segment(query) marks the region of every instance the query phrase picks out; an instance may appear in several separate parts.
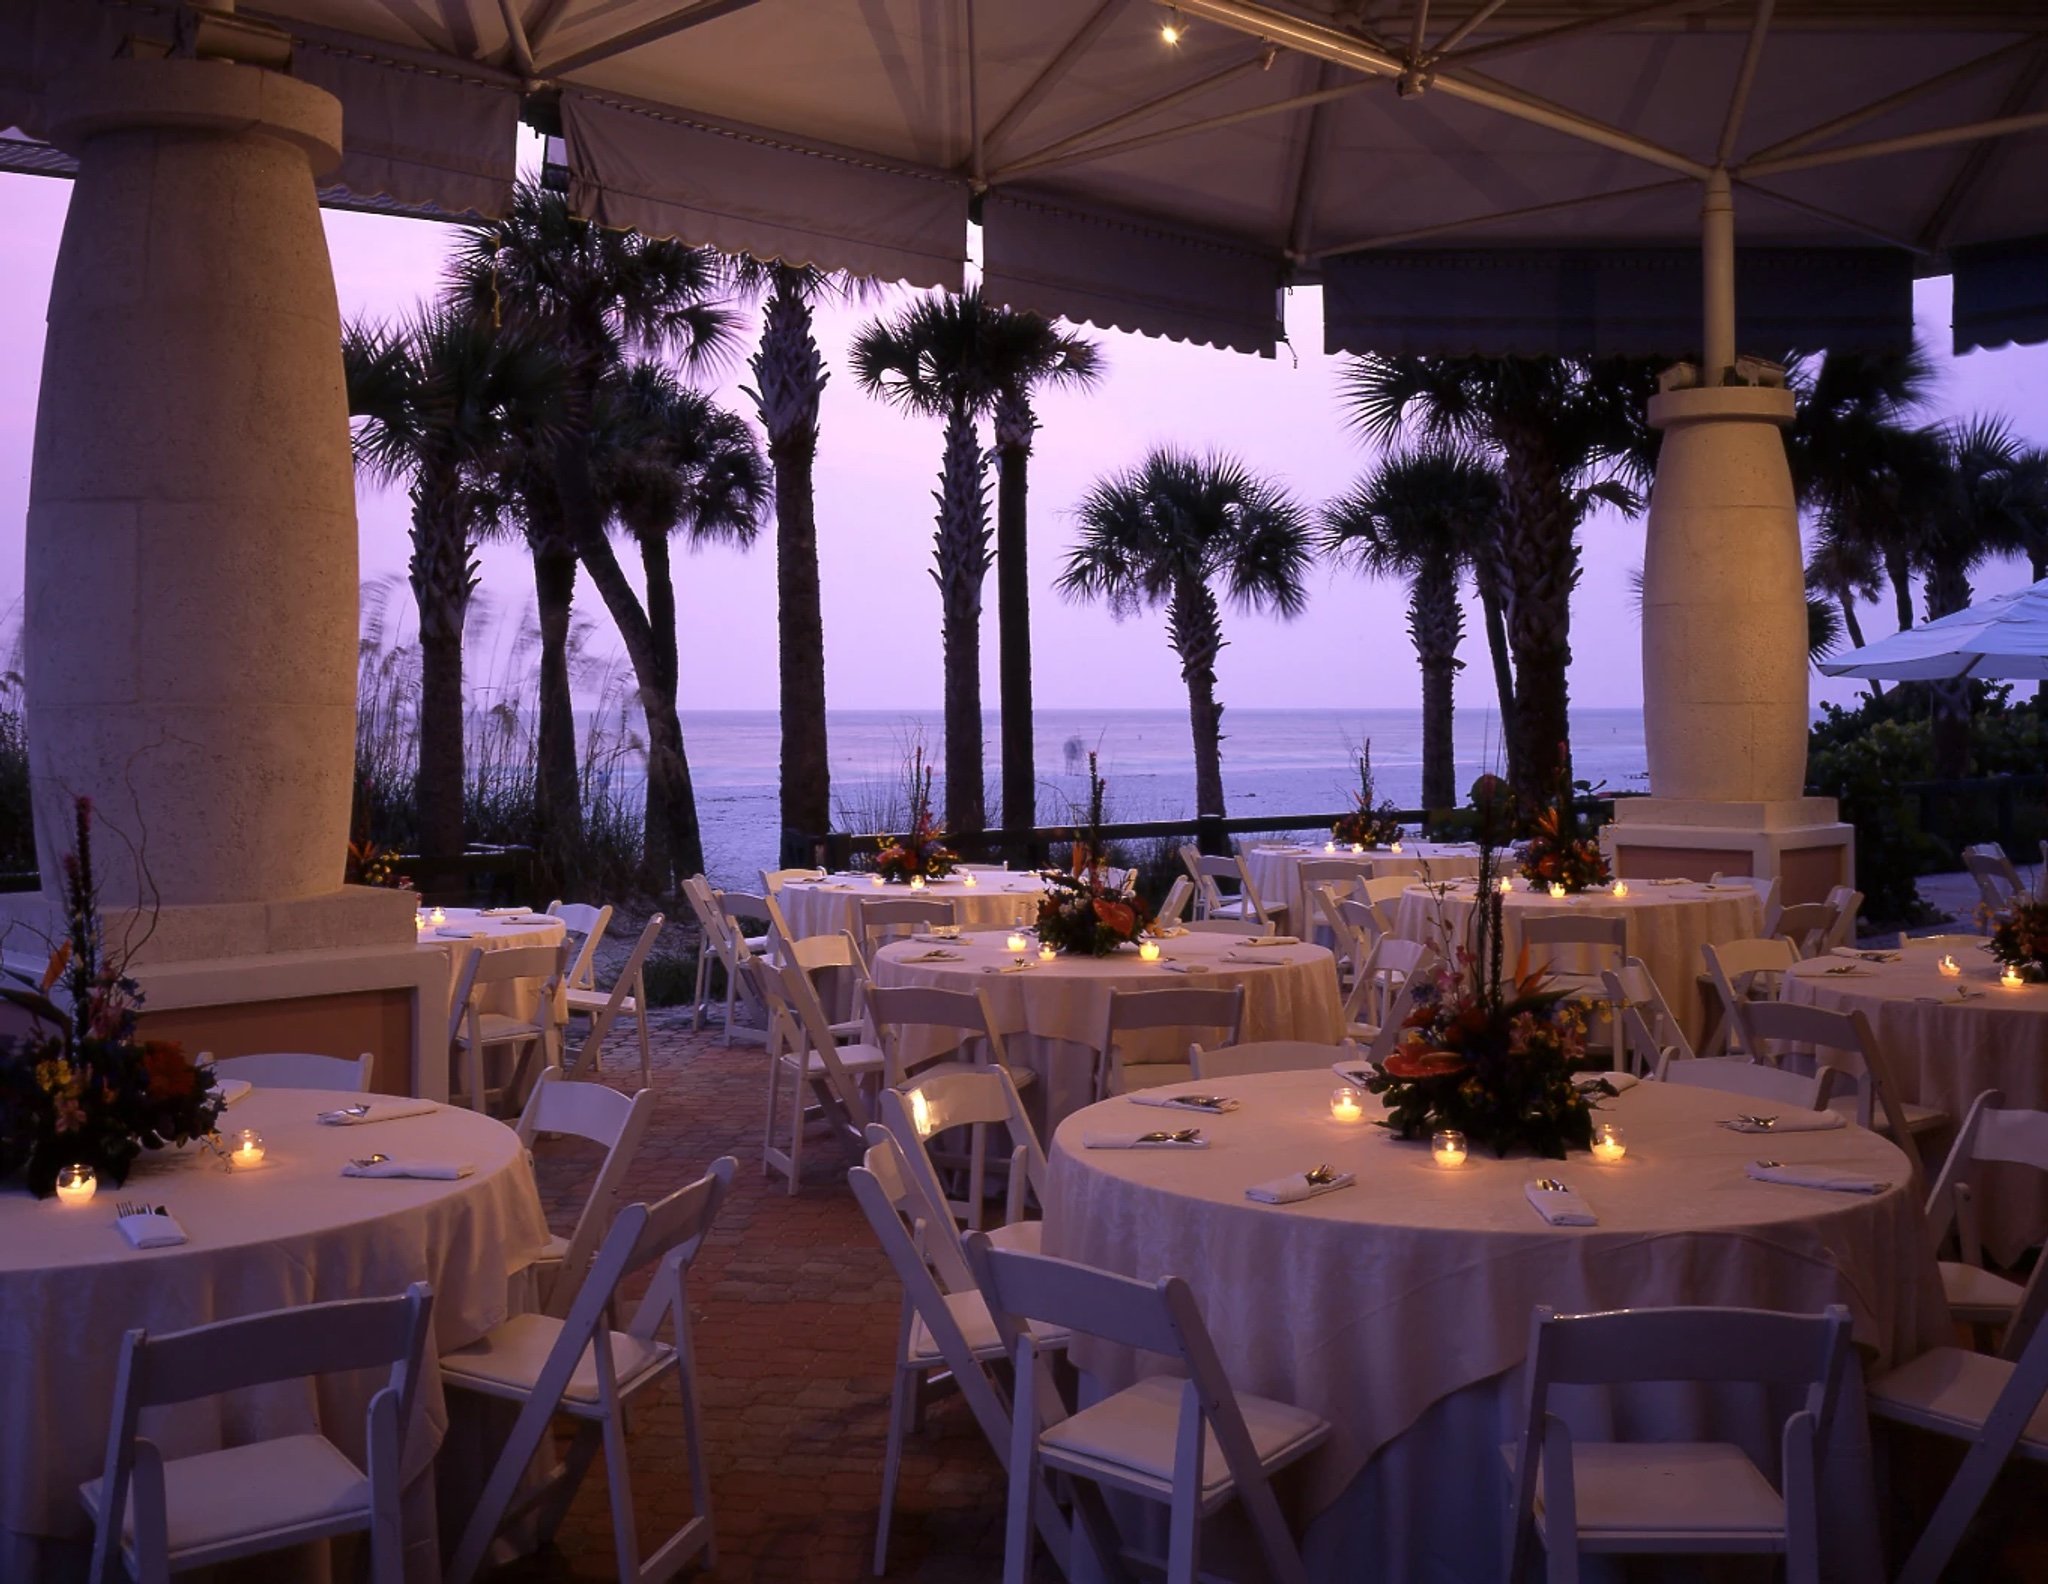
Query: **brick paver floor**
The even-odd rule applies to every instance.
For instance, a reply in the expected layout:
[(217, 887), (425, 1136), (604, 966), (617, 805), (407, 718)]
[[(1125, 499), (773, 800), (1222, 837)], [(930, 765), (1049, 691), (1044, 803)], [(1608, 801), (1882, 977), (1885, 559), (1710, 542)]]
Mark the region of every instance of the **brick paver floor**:
[[(828, 1142), (807, 1155), (804, 1187), (794, 1198), (761, 1173), (759, 1146), (766, 1060), (758, 1042), (723, 1045), (716, 1029), (693, 1035), (684, 1011), (653, 1014), (657, 1110), (628, 1195), (653, 1199), (692, 1179), (721, 1153), (738, 1158), (734, 1191), (689, 1280), (719, 1552), (710, 1580), (816, 1584), (869, 1578), (901, 1290), (844, 1181), (850, 1154)], [(890, 1578), (945, 1584), (1000, 1576), (1004, 1498), (1001, 1471), (963, 1403), (953, 1395), (934, 1403), (906, 1450), (892, 1541)], [(672, 1532), (689, 1508), (687, 1466), (675, 1393), (665, 1389), (631, 1419), (632, 1474), (643, 1546)], [(602, 1463), (593, 1468), (553, 1546), (496, 1576), (510, 1581), (598, 1580), (616, 1576)], [(566, 1230), (598, 1160), (593, 1145), (545, 1140), (536, 1152), (539, 1181), (554, 1225)], [(631, 1088), (638, 1078), (632, 1029), (623, 1026), (608, 1042), (605, 1081)]]

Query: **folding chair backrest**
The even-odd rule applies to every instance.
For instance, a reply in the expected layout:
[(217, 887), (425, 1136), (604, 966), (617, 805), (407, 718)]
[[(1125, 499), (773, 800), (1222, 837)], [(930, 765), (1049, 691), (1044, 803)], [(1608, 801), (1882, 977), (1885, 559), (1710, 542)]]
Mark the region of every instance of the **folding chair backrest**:
[[(555, 1343), (538, 1377), (533, 1396), (558, 1401), (588, 1347), (607, 1328), (619, 1287), (629, 1277), (659, 1260), (662, 1266), (625, 1329), (636, 1338), (649, 1341), (682, 1298), (682, 1274), (696, 1256), (725, 1199), (736, 1164), (729, 1155), (714, 1162), (705, 1175), (653, 1204), (631, 1202), (617, 1211), (568, 1307)], [(609, 1349), (608, 1334), (599, 1344)]]
[(569, 1081), (551, 1069), (543, 1069), (517, 1124), (517, 1136), (529, 1150), (540, 1134), (568, 1134), (599, 1145), (607, 1151), (572, 1230), (551, 1294), (551, 1308), (566, 1308), (615, 1213), (651, 1119), (656, 1095), (650, 1087), (630, 1096), (601, 1084)]
[(752, 962), (757, 984), (774, 988), (763, 995), (772, 1019), (781, 1018), (781, 1026), (770, 1043), (801, 1055), (806, 1052), (816, 1056), (824, 1070), (832, 1092), (857, 1127), (865, 1127), (869, 1115), (858, 1087), (837, 1057), (838, 1046), (828, 1017), (807, 976), (793, 964), (777, 966), (757, 957)]
[[(941, 1325), (958, 1336), (958, 1320), (943, 1297), (977, 1290), (951, 1219), (940, 1206), (934, 1205), (893, 1136), (879, 1123), (867, 1128), (868, 1147), (859, 1166), (848, 1172), (854, 1192), (920, 1315), (932, 1324), (931, 1306), (918, 1301), (916, 1272), (940, 1299), (936, 1307), (947, 1315)], [(972, 1356), (963, 1336), (957, 1342), (962, 1356)], [(934, 1326), (934, 1338), (945, 1350), (941, 1326)]]
[(1184, 1357), (1182, 1334), (1167, 1295), (1172, 1289), (1187, 1294), (1186, 1282), (1175, 1276), (1150, 1284), (1074, 1262), (991, 1246), (983, 1235), (969, 1233), (964, 1240), (969, 1265), (1007, 1343), (1023, 1329), (1025, 1319), (1097, 1338), (1131, 1349), (1172, 1358)]
[(1765, 935), (1788, 940), (1801, 958), (1813, 957), (1823, 950), (1828, 936), (1838, 923), (1838, 911), (1828, 902), (1796, 904), (1778, 908), (1766, 924)]
[(1522, 940), (1529, 947), (1586, 946), (1609, 949), (1625, 955), (1627, 942), (1627, 920), (1623, 917), (1564, 912), (1536, 912), (1524, 917), (1521, 922)]
[(1194, 883), (1188, 876), (1177, 876), (1170, 887), (1156, 915), (1157, 927), (1166, 928), (1180, 923), (1194, 894)]
[(1175, 988), (1141, 991), (1110, 991), (1106, 1013), (1103, 1049), (1106, 1054), (1118, 1031), (1167, 1028), (1220, 1030), (1227, 1036), (1220, 1044), (1236, 1045), (1240, 1033), (1244, 995), (1242, 987), (1226, 988)]
[[(1256, 894), (1241, 856), (1231, 855), (1198, 855), (1194, 867), (1197, 884), (1211, 909), (1242, 895), (1248, 906), (1255, 904)], [(1233, 894), (1225, 894), (1218, 885), (1219, 880), (1231, 882), (1238, 890)]]
[(549, 903), (548, 914), (562, 919), (567, 934), (577, 942), (574, 958), (570, 965), (568, 983), (579, 988), (592, 988), (594, 984), (594, 961), (596, 950), (606, 931), (614, 912), (610, 905), (566, 904), (557, 899)]
[(849, 932), (839, 932), (806, 937), (786, 943), (788, 959), (809, 974), (829, 969), (855, 969), (866, 975), (866, 964), (858, 944)]
[(1977, 1161), (2026, 1166), (2048, 1174), (2048, 1112), (2006, 1108), (2001, 1092), (1987, 1089), (1976, 1096), (1957, 1134), (1927, 1199), (1926, 1218), (1931, 1241), (1938, 1252), (1952, 1229), (1958, 1237), (1962, 1259), (1971, 1264), (1982, 1263), (1982, 1253), (1971, 1168)]
[[(1351, 889), (1350, 885), (1340, 886), (1328, 883), (1305, 884), (1305, 890), (1322, 922), (1329, 927), (1336, 943), (1338, 955), (1362, 961), (1364, 953), (1370, 947), (1372, 936), (1345, 917), (1341, 907), (1346, 899), (1343, 893)], [(1311, 927), (1314, 920), (1303, 920), (1303, 928)]]
[(1354, 933), (1365, 940), (1369, 949), (1371, 943), (1390, 933), (1392, 921), (1380, 909), (1379, 905), (1360, 897), (1341, 899), (1337, 905), (1339, 916)]
[(1427, 966), (1403, 979), (1398, 987), (1367, 1052), (1368, 1058), (1375, 1064), (1383, 1063), (1399, 1044), (1423, 980), (1436, 969), (1433, 954)]
[[(979, 1226), (986, 1179), (985, 1141), (980, 1130), (992, 1124), (1004, 1127), (1009, 1144), (1008, 1158), (1013, 1174), (1010, 1197), (1012, 1215), (1022, 1216), (1026, 1186), (1043, 1198), (1048, 1188), (1045, 1155), (1008, 1072), (999, 1065), (987, 1069), (949, 1072), (881, 1091), (878, 1104), (882, 1123), (897, 1141), (910, 1170), (928, 1199), (971, 1226)], [(926, 1140), (959, 1126), (977, 1128), (963, 1201), (947, 1196)]]
[(735, 890), (718, 890), (713, 893), (714, 900), (733, 935), (743, 942), (750, 932), (745, 925), (755, 921), (769, 923), (771, 916), (767, 899), (762, 895)]
[(1691, 1060), (1696, 1054), (1642, 958), (1626, 957), (1620, 969), (1604, 969), (1601, 977), (1611, 1003), (1620, 1008), (1623, 1037), (1632, 1070), (1642, 1073), (1656, 1072), (1665, 1059)]
[(1990, 843), (1964, 849), (1963, 855), (1966, 868), (1977, 884), (1984, 906), (1994, 912), (2003, 911), (2023, 889), (2016, 868), (1998, 843)]
[(1857, 1121), (1868, 1128), (1882, 1115), (1893, 1143), (1905, 1153), (1911, 1165), (1915, 1184), (1925, 1187), (1924, 1168), (1916, 1141), (1908, 1127), (1896, 1083), (1864, 1013), (1778, 1002), (1752, 1003), (1743, 1010), (1749, 1035), (1765, 1044), (1776, 1042), (1812, 1053), (1818, 1066), (1832, 1068), (1855, 1084), (1858, 1091)]
[(860, 945), (871, 959), (878, 945), (918, 930), (956, 923), (956, 910), (952, 900), (941, 898), (901, 897), (858, 898), (857, 909), (860, 925)]
[(1367, 874), (1357, 862), (1326, 858), (1302, 861), (1296, 870), (1299, 886), (1305, 891), (1318, 885), (1331, 885), (1341, 896), (1350, 891)]
[(568, 950), (566, 941), (557, 945), (502, 948), (482, 951), (472, 981), (473, 987), (523, 980), (558, 982), (566, 968)]
[[(664, 914), (656, 913), (650, 917), (612, 984), (605, 1003), (592, 1018), (589, 1033), (569, 1063), (571, 1070), (579, 1074), (594, 1063), (628, 996), (638, 993), (644, 965), (666, 922)], [(644, 1018), (649, 1009), (640, 1006), (637, 1013)]]
[(924, 986), (870, 987), (867, 992), (868, 1017), (887, 1048), (900, 1059), (901, 1034), (909, 1028), (932, 1028), (970, 1035), (978, 1043), (989, 1060), (1000, 1064), (1003, 1059), (1002, 1041), (985, 995), (980, 989), (958, 990)]
[(260, 1088), (325, 1090), (370, 1093), (375, 1059), (371, 1052), (352, 1058), (300, 1053), (262, 1053), (215, 1059), (213, 1069), (218, 1078), (248, 1081)]
[(1767, 1104), (1817, 1111), (1825, 1106), (1832, 1089), (1833, 1070), (1824, 1067), (1809, 1075), (1738, 1056), (1697, 1058), (1674, 1049), (1661, 1056), (1654, 1071), (1659, 1081), (1740, 1095)]
[(1369, 904), (1396, 904), (1408, 889), (1419, 883), (1413, 875), (1369, 876), (1360, 880), (1357, 889)]
[(1355, 1045), (1332, 1046), (1306, 1041), (1277, 1039), (1210, 1051), (1197, 1043), (1190, 1052), (1195, 1079), (1206, 1081), (1267, 1073), (1328, 1070), (1334, 1061), (1361, 1055)]
[(1374, 941), (1343, 1009), (1346, 1025), (1360, 1022), (1383, 1025), (1398, 994), (1415, 975), (1433, 972), (1437, 960), (1435, 952), (1425, 944), (1384, 934)]
[(1851, 945), (1855, 940), (1864, 894), (1852, 886), (1840, 885), (1831, 889), (1826, 900), (1835, 911), (1835, 921), (1820, 946), (1823, 952), (1840, 946)]
[(1551, 1385), (1603, 1385), (1674, 1382), (1726, 1383), (1744, 1382), (1815, 1389), (1832, 1399), (1849, 1358), (1851, 1321), (1846, 1305), (1831, 1305), (1819, 1316), (1739, 1308), (1646, 1308), (1562, 1317), (1541, 1306), (1535, 1311), (1529, 1352), (1532, 1402)]
[(1761, 975), (1781, 975), (1800, 959), (1791, 942), (1775, 936), (1762, 937), (1702, 945), (1701, 955), (1738, 1043), (1743, 1049), (1756, 1050), (1743, 1015), (1751, 999), (1752, 984)]
[(782, 868), (773, 870), (763, 869), (759, 871), (764, 896), (773, 897), (791, 880), (815, 880), (824, 878), (825, 872), (822, 868)]

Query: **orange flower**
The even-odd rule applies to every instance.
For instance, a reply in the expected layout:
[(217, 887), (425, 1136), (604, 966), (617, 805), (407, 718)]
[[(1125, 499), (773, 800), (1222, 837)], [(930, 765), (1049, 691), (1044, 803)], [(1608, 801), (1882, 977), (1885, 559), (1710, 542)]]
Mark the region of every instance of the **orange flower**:
[(1136, 919), (1131, 907), (1123, 903), (1105, 898), (1096, 898), (1092, 904), (1097, 921), (1119, 934), (1128, 937), (1136, 932)]
[(46, 994), (62, 976), (69, 964), (72, 950), (69, 940), (61, 943), (52, 954), (47, 965), (40, 984), (41, 991)]
[(194, 1094), (198, 1086), (198, 1071), (177, 1043), (162, 1041), (146, 1041), (141, 1048), (149, 1096), (153, 1101), (166, 1102), (182, 1100)]
[(1417, 1079), (1445, 1076), (1458, 1072), (1466, 1066), (1466, 1058), (1453, 1052), (1437, 1050), (1408, 1051), (1404, 1050), (1391, 1053), (1383, 1064), (1385, 1071), (1396, 1078)]

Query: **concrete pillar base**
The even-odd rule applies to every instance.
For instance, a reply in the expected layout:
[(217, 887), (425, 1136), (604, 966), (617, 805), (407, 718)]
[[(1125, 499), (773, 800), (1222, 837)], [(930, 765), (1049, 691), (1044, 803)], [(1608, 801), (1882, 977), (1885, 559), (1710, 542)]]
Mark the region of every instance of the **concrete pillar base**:
[[(221, 963), (234, 958), (376, 946), (416, 945), (415, 899), (410, 892), (348, 885), (319, 895), (272, 901), (163, 905), (152, 920), (148, 912), (111, 906), (104, 910), (105, 936), (110, 945), (139, 940), (133, 962), (142, 966), (190, 963)], [(63, 915), (58, 899), (33, 892), (0, 897), (0, 950), (32, 957), (45, 949), (43, 941), (61, 938)]]
[(1651, 797), (1616, 799), (1616, 818), (1600, 834), (1618, 875), (1631, 879), (1675, 876), (1703, 880), (1715, 874), (1779, 878), (1784, 904), (1823, 900), (1834, 886), (1854, 883), (1854, 827), (1839, 821), (1835, 799), (1812, 797), (1753, 802), (1717, 802)]

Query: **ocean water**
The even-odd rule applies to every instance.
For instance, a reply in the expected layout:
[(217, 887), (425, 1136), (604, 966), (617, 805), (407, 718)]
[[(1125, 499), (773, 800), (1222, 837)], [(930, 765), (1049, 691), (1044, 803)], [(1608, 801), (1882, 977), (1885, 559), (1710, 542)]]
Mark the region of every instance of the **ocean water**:
[[(1355, 785), (1354, 754), (1369, 739), (1378, 795), (1406, 808), (1420, 801), (1421, 712), (1395, 709), (1260, 710), (1231, 708), (1224, 715), (1223, 776), (1229, 816), (1326, 814), (1349, 806)], [(1087, 800), (1086, 755), (1093, 749), (1107, 784), (1107, 817), (1113, 821), (1192, 817), (1195, 810), (1190, 726), (1185, 711), (1104, 709), (1039, 711), (1035, 721), (1040, 820), (1064, 822)], [(704, 837), (707, 873), (720, 885), (757, 885), (756, 871), (777, 858), (779, 723), (774, 711), (685, 712), (682, 721)], [(942, 758), (941, 720), (936, 712), (832, 711), (828, 718), (836, 829), (870, 832), (900, 818), (903, 766), (918, 741), (934, 763)], [(1585, 710), (1573, 714), (1574, 761), (1578, 777), (1613, 790), (1643, 790), (1647, 782), (1641, 710)], [(1454, 720), (1458, 786), (1502, 764), (1499, 722), (1490, 712), (1461, 708)], [(986, 773), (993, 818), (999, 782), (998, 719), (992, 712), (985, 720)]]

